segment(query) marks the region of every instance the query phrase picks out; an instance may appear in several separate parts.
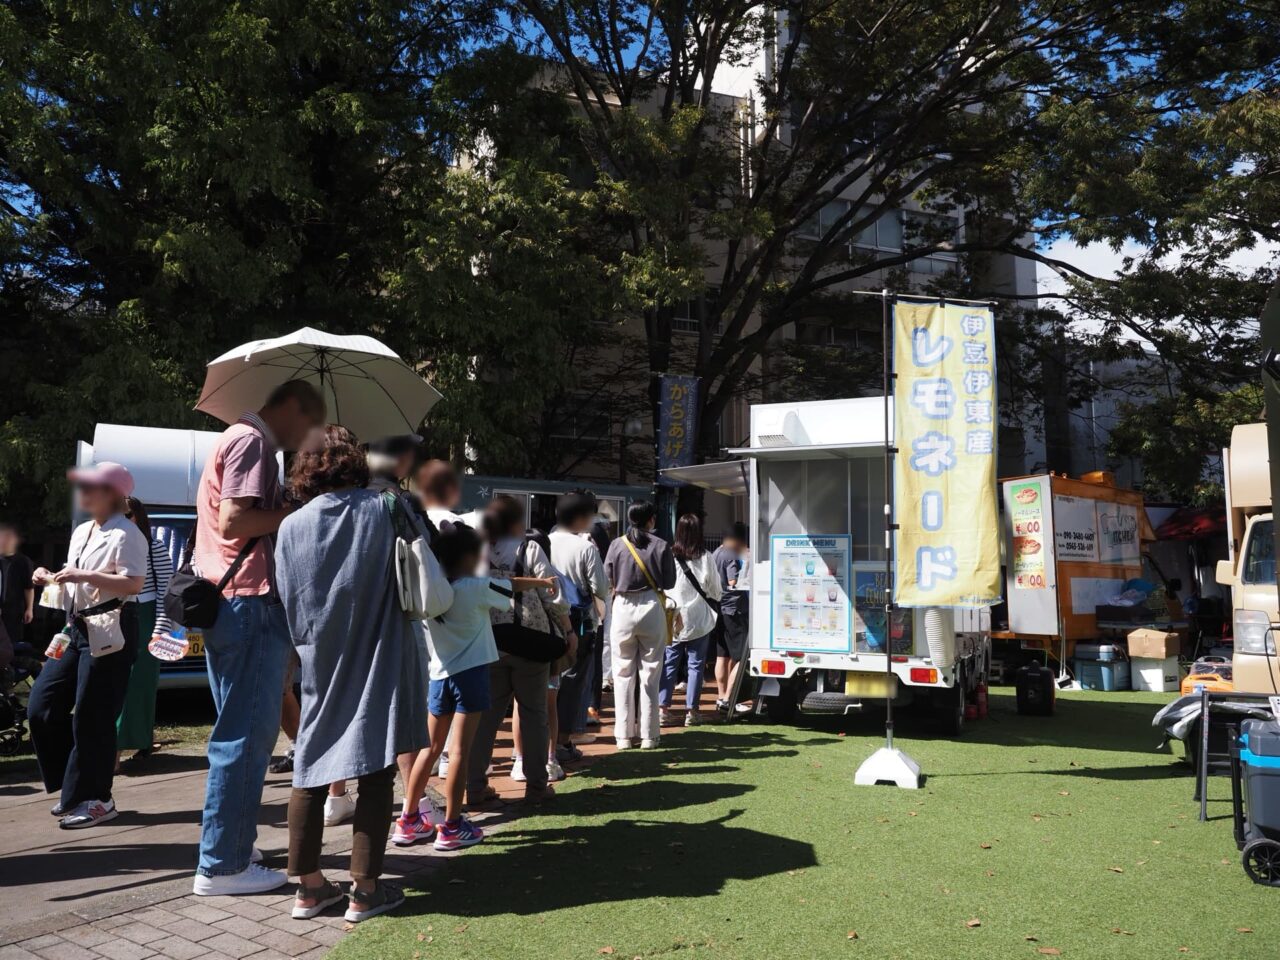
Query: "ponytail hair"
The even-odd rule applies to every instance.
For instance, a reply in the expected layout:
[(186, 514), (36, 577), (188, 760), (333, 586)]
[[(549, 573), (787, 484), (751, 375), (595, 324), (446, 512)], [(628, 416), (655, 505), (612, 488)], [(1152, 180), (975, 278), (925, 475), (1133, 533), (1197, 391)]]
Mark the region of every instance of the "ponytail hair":
[(656, 509), (653, 503), (649, 501), (637, 501), (631, 505), (628, 511), (628, 520), (630, 525), (627, 532), (627, 536), (637, 548), (646, 546), (650, 539), (648, 527), (656, 515)]
[(125, 515), (135, 523), (150, 543), (152, 537), (151, 526), (147, 512), (141, 501), (131, 495), (125, 498)]

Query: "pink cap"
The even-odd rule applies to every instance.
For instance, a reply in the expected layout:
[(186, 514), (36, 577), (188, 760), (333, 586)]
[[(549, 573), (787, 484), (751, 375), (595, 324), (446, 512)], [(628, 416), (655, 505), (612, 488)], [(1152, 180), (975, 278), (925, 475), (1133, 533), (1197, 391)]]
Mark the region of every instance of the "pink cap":
[(126, 497), (132, 494), (135, 484), (130, 471), (123, 465), (115, 462), (103, 461), (87, 467), (82, 467), (69, 470), (67, 476), (72, 483), (105, 486)]

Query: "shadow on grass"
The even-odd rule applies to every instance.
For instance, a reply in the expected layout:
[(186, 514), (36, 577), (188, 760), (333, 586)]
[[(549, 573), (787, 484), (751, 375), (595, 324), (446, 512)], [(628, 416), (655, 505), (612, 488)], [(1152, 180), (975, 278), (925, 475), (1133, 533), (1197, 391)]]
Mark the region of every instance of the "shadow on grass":
[[(526, 827), (528, 820), (486, 841), (487, 855), (457, 858), (450, 864), (448, 884), (426, 881), (420, 895), (412, 896), (399, 915), (443, 914), (464, 917), (507, 915), (529, 916), (586, 905), (658, 897), (691, 898), (717, 895), (731, 880), (750, 880), (817, 865), (812, 845), (769, 833), (727, 825), (739, 813), (735, 811), (713, 821), (693, 823), (617, 818), (602, 824), (539, 829)], [(506, 896), (486, 896), (483, 891), (492, 890), (496, 877), (501, 877)], [(690, 803), (709, 802), (705, 793), (687, 794)], [(671, 789), (690, 788), (690, 784), (672, 783)]]

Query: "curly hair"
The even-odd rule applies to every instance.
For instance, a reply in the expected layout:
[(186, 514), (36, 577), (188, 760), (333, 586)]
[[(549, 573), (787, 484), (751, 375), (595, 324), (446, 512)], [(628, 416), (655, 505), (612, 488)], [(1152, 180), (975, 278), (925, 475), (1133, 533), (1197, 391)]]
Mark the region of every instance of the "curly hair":
[(366, 456), (354, 434), (344, 427), (334, 424), (324, 427), (322, 441), (310, 443), (294, 456), (289, 472), (288, 483), (294, 496), (304, 504), (324, 493), (342, 488), (366, 486), (371, 479)]

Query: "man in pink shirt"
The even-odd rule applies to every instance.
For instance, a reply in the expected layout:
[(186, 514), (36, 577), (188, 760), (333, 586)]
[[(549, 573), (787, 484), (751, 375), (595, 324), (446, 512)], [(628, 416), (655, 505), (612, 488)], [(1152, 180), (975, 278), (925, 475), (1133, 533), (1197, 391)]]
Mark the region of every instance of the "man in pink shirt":
[(213, 582), (226, 580), (216, 624), (204, 631), (209, 680), (218, 714), (208, 745), (209, 766), (198, 867), (193, 889), (196, 895), (246, 894), (275, 889), (288, 881), (286, 875), (254, 863), (257, 816), (267, 767), (279, 727), (284, 672), (291, 647), (283, 610), (272, 586), (274, 535), (290, 509), (284, 502), (277, 451), (299, 449), (309, 432), (325, 423), (325, 403), (314, 387), (298, 379), (278, 386), (258, 413), (247, 412), (225, 431), (203, 470), (197, 494), (197, 523), (193, 562), (200, 575)]

